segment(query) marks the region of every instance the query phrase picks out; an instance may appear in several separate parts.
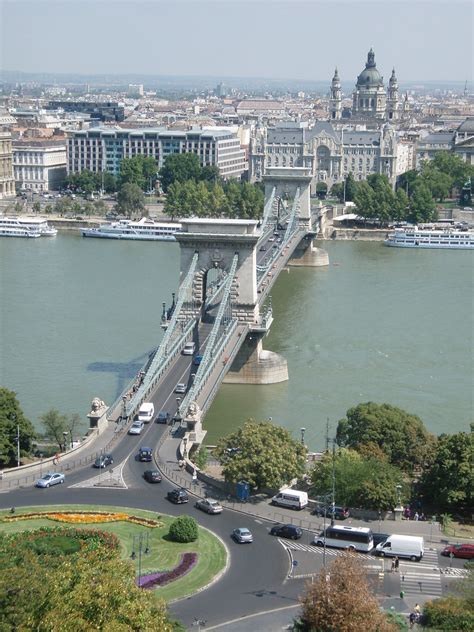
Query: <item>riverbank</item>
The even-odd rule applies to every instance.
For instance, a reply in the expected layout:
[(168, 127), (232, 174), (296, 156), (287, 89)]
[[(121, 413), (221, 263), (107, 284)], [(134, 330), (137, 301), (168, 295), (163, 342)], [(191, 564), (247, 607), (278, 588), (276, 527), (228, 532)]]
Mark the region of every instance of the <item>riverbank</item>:
[(338, 240), (377, 241), (384, 241), (387, 237), (389, 231), (386, 229), (374, 229), (368, 228), (364, 229), (354, 228), (338, 228), (330, 227), (325, 230), (326, 235), (322, 239), (334, 241), (334, 240)]

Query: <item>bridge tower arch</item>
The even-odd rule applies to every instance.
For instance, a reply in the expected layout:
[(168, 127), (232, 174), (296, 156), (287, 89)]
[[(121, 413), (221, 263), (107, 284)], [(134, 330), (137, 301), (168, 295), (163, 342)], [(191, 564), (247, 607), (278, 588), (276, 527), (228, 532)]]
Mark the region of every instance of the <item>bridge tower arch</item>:
[(192, 299), (186, 307), (185, 315), (197, 316), (205, 303), (208, 286), (208, 278), (211, 270), (218, 270), (223, 277), (230, 271), (235, 255), (239, 256), (237, 267), (231, 290), (232, 306), (232, 316), (242, 321), (252, 323), (258, 316), (258, 300), (256, 270), (256, 246), (260, 236), (257, 220), (242, 220), (193, 218), (182, 220), (182, 232), (176, 235), (180, 248), (180, 283), (185, 276), (196, 252), (199, 255), (192, 287)]

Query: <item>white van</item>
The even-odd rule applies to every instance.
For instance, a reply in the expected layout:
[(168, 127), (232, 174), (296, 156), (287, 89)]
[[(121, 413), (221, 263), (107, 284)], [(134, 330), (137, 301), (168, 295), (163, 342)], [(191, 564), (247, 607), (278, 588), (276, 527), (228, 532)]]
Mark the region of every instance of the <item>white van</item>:
[(308, 505), (308, 496), (307, 492), (290, 489), (289, 488), (281, 491), (277, 494), (271, 499), (271, 504), (300, 510)]
[(424, 552), (424, 542), (423, 537), (415, 536), (392, 534), (387, 539), (376, 546), (375, 554), (382, 557), (387, 556), (393, 557), (395, 556), (407, 558), (411, 559), (413, 561), (419, 561), (422, 559)]
[(154, 413), (154, 403), (143, 403), (140, 408), (138, 414), (138, 420), (148, 424), (152, 420)]

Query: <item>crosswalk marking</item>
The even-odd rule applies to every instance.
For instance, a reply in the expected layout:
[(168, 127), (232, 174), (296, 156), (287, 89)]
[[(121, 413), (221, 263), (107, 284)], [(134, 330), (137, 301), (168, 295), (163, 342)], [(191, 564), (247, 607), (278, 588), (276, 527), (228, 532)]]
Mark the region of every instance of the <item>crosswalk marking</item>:
[(406, 595), (417, 595), (442, 596), (441, 574), (437, 573), (401, 573), (400, 582), (400, 588), (404, 591)]
[[(325, 548), (314, 545), (310, 545), (304, 544), (289, 540), (290, 541), (286, 541), (279, 539), (280, 544), (285, 548), (292, 550), (299, 550), (312, 553), (317, 554), (323, 555)], [(345, 550), (337, 549), (332, 549), (328, 547), (326, 549), (326, 555), (336, 557), (345, 553)], [(362, 553), (354, 552), (355, 556), (366, 560), (369, 559), (367, 555)]]

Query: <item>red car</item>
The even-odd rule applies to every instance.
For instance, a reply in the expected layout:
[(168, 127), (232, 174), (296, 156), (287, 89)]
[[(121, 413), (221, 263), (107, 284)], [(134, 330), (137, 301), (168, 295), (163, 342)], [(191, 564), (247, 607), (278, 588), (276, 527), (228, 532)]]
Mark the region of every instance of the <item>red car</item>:
[(453, 557), (459, 558), (470, 559), (474, 559), (474, 544), (459, 544), (453, 545), (446, 546), (444, 550), (442, 551), (442, 555), (446, 556), (450, 556), (452, 552)]

